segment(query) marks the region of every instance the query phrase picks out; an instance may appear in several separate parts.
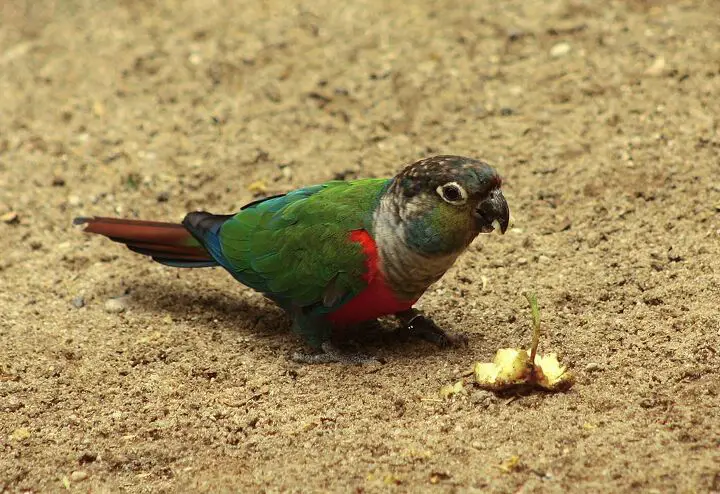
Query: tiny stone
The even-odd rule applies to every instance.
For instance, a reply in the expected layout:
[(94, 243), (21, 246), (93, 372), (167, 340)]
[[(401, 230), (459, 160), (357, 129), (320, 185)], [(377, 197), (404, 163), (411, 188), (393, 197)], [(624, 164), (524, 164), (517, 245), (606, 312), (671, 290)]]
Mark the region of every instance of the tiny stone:
[(24, 403), (22, 402), (18, 399), (16, 397), (10, 396), (6, 403), (5, 403), (3, 408), (7, 411), (12, 412), (14, 412), (18, 410), (23, 407), (24, 407)]
[(592, 248), (597, 247), (601, 240), (601, 238), (600, 234), (593, 232), (591, 232), (587, 235), (586, 240), (588, 246)]
[(517, 261), (518, 264), (521, 265), (526, 265), (528, 262), (529, 261), (525, 258), (519, 258)]
[(561, 57), (566, 55), (570, 52), (572, 48), (569, 43), (561, 42), (563, 43), (558, 43), (553, 46), (550, 51), (550, 55), (553, 57)]
[(653, 408), (655, 405), (655, 401), (649, 398), (646, 398), (641, 400), (639, 404), (640, 404), (641, 407), (646, 409)]
[(126, 305), (123, 299), (117, 298), (113, 299), (110, 299), (106, 301), (104, 306), (104, 310), (109, 313), (114, 313), (116, 314), (124, 312), (126, 308)]
[(60, 177), (54, 177), (52, 181), (52, 186), (59, 187), (61, 187), (65, 185), (66, 183), (64, 178)]
[(645, 74), (651, 76), (659, 76), (663, 74), (666, 64), (664, 56), (658, 56), (654, 61), (645, 71)]
[(170, 196), (169, 192), (165, 191), (159, 193), (158, 194), (156, 198), (158, 202), (166, 202), (168, 201)]
[(476, 390), (470, 395), (470, 400), (474, 405), (479, 406), (486, 408), (491, 404), (492, 400), (492, 394), (488, 391), (480, 390)]
[(514, 110), (512, 108), (506, 107), (504, 107), (500, 109), (500, 112), (501, 116), (510, 116), (514, 114)]
[(507, 36), (510, 41), (516, 41), (520, 39), (525, 36), (525, 32), (518, 28), (512, 28), (507, 31)]
[(72, 305), (77, 308), (81, 308), (85, 306), (85, 302), (84, 297), (80, 296), (77, 296), (72, 299)]
[(19, 223), (19, 216), (17, 212), (11, 211), (0, 216), (0, 221), (1, 221), (7, 224), (15, 224)]
[(84, 471), (73, 471), (70, 476), (70, 480), (73, 482), (80, 482), (88, 478), (88, 473)]
[(21, 442), (31, 437), (32, 433), (26, 428), (17, 428), (10, 434), (10, 438), (12, 441)]
[(73, 207), (77, 207), (82, 205), (82, 201), (81, 201), (80, 197), (76, 196), (77, 195), (73, 195), (68, 197), (68, 205), (69, 205)]
[(550, 262), (550, 258), (546, 256), (542, 255), (541, 254), (538, 258), (538, 262), (542, 263), (546, 263)]
[(600, 364), (596, 363), (588, 363), (585, 367), (584, 371), (589, 372), (595, 372), (600, 371), (602, 370), (602, 366)]

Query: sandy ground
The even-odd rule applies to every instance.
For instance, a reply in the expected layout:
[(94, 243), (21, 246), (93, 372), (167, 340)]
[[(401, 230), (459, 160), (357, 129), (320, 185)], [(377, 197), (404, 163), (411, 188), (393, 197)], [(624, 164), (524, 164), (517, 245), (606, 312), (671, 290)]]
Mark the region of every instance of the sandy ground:
[[(199, 491), (336, 492), (720, 492), (720, 130), (720, 4), (714, 1), (420, 1), (401, 7), (387, 1), (224, 2), (150, 0), (29, 2), (9, 0), (0, 4), (0, 450), (0, 492), (195, 492)], [(157, 265), (105, 240), (81, 234), (70, 226), (73, 216), (98, 214), (175, 221), (194, 208), (229, 213), (253, 198), (252, 182), (261, 182), (267, 195), (338, 177), (390, 176), (411, 160), (442, 152), (488, 159), (506, 176), (505, 191), (517, 224), (506, 236), (481, 237), (419, 304), (444, 328), (469, 334), (468, 349), (439, 350), (424, 342), (396, 340), (390, 322), (357, 334), (357, 345), (387, 361), (378, 367), (300, 366), (287, 360), (301, 346), (281, 312), (219, 270), (176, 270)], [(558, 352), (577, 374), (577, 384), (568, 393), (497, 395), (474, 388), (466, 375), (475, 360), (489, 360), (498, 347), (525, 345), (530, 335), (524, 290), (537, 290), (548, 334), (542, 348)], [(438, 389), (464, 377), (465, 394), (443, 401)], [(119, 297), (124, 312), (106, 311), (106, 301)]]

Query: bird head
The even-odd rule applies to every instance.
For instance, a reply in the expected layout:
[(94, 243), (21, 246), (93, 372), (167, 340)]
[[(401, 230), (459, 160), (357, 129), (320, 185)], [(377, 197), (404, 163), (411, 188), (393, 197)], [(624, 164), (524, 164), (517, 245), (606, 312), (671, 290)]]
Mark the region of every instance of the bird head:
[(404, 232), (405, 241), (413, 250), (427, 254), (446, 254), (463, 250), (480, 233), (489, 233), (496, 230), (503, 234), (508, 229), (510, 217), (508, 205), (501, 191), (502, 180), (495, 170), (485, 162), (458, 156), (434, 156), (409, 165), (395, 177), (388, 191)]

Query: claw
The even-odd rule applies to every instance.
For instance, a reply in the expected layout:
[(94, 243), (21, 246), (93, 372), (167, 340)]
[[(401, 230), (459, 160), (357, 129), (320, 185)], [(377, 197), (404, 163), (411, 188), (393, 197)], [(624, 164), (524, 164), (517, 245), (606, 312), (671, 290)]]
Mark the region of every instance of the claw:
[(292, 356), (292, 360), (298, 363), (309, 364), (340, 363), (347, 365), (359, 365), (375, 363), (381, 363), (377, 358), (360, 353), (351, 353), (345, 352), (329, 342), (325, 342), (321, 346), (323, 353), (315, 354), (307, 354), (299, 352), (295, 352)]
[(469, 339), (465, 334), (459, 333), (455, 334), (447, 332), (438, 326), (430, 319), (418, 312), (414, 312), (410, 318), (405, 323), (406, 327), (410, 334), (431, 342), (443, 348), (450, 347), (468, 346)]

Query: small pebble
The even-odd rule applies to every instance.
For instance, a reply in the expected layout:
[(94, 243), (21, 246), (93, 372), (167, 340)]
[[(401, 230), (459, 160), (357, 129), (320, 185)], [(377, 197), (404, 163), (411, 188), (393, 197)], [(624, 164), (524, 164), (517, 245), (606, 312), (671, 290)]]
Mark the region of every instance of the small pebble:
[(17, 212), (11, 211), (0, 216), (0, 221), (1, 221), (7, 224), (15, 224), (19, 223), (19, 216)]
[(70, 480), (73, 482), (80, 482), (88, 478), (88, 473), (84, 471), (73, 471), (70, 476)]
[(110, 299), (106, 301), (104, 306), (104, 310), (109, 313), (114, 313), (116, 314), (124, 312), (126, 309), (126, 304), (124, 299), (118, 298), (113, 298), (115, 299)]
[(602, 366), (600, 364), (596, 363), (589, 363), (585, 366), (584, 370), (587, 372), (595, 372), (600, 371), (602, 370)]
[(22, 402), (18, 399), (16, 397), (10, 396), (7, 400), (3, 407), (6, 411), (13, 412), (19, 410), (20, 408), (24, 407), (24, 403)]
[(80, 197), (79, 197), (75, 195), (72, 195), (68, 197), (68, 204), (72, 207), (78, 207), (82, 205), (82, 201), (81, 201)]
[(660, 76), (664, 74), (666, 64), (664, 56), (658, 56), (654, 61), (645, 71), (645, 74), (651, 76)]
[(26, 428), (18, 428), (13, 431), (10, 435), (10, 440), (18, 442), (22, 442), (31, 437), (32, 433)]
[(528, 262), (529, 261), (525, 258), (519, 258), (517, 261), (518, 264), (521, 265), (526, 265)]
[(550, 258), (546, 256), (542, 255), (541, 254), (538, 258), (538, 262), (543, 264), (546, 263), (550, 262)]
[(165, 191), (158, 193), (156, 197), (157, 202), (166, 202), (168, 201), (170, 196), (169, 192)]
[(595, 232), (591, 232), (587, 235), (586, 239), (587, 245), (591, 248), (597, 247), (601, 240), (602, 240), (601, 235)]
[(549, 54), (553, 57), (561, 57), (566, 55), (570, 52), (572, 48), (569, 43), (562, 42), (554, 45), (551, 49)]
[(525, 36), (526, 34), (525, 32), (518, 28), (512, 28), (507, 31), (507, 36), (510, 41), (515, 41), (519, 40)]
[(59, 187), (61, 187), (65, 185), (66, 183), (64, 178), (55, 176), (52, 181), (52, 186)]
[(72, 299), (72, 305), (77, 308), (81, 308), (85, 306), (85, 302), (84, 297), (80, 296), (77, 296)]
[(492, 403), (493, 399), (492, 393), (488, 391), (482, 390), (476, 390), (471, 393), (470, 400), (474, 405), (486, 408)]

